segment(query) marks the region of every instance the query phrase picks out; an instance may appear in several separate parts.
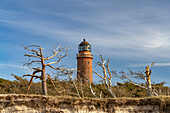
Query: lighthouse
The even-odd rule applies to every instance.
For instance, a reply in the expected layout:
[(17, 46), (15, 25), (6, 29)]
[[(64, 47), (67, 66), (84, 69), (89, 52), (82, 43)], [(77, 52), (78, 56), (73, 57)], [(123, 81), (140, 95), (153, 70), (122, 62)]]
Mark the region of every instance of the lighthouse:
[(91, 53), (91, 45), (84, 39), (83, 38), (83, 42), (80, 43), (78, 47), (77, 62), (77, 79), (82, 81), (83, 84), (88, 85), (88, 81), (93, 82), (92, 66), (92, 62), (93, 56)]

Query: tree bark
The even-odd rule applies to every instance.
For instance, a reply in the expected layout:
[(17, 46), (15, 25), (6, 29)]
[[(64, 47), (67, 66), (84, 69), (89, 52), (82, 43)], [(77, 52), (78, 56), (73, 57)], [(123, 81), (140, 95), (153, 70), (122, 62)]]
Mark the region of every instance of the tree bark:
[(147, 84), (146, 82), (147, 86), (147, 94), (148, 96), (152, 96), (152, 89), (150, 76), (151, 74), (151, 70), (149, 70), (149, 66), (147, 66), (146, 69), (145, 73), (146, 73)]
[(147, 76), (147, 92), (148, 96), (152, 96), (152, 89), (150, 76), (151, 75)]
[(47, 95), (47, 88), (46, 81), (45, 68), (44, 60), (41, 46), (40, 48), (41, 60), (42, 67), (42, 71), (41, 75), (42, 79), (42, 89), (43, 95)]

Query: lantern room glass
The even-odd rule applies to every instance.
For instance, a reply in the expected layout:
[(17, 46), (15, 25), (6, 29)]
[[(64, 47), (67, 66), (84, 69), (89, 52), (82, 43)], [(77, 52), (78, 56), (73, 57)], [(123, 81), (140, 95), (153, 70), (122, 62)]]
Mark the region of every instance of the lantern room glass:
[(91, 45), (87, 44), (80, 44), (78, 48), (78, 51), (91, 51)]

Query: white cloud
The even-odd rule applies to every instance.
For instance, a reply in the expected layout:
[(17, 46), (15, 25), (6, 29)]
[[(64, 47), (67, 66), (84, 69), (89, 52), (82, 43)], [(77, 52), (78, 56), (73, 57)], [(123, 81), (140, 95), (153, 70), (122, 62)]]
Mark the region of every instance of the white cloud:
[(5, 67), (15, 68), (22, 69), (26, 69), (26, 67), (18, 65), (12, 64), (10, 64), (0, 63), (0, 68)]
[(13, 64), (0, 63), (0, 68), (5, 69), (12, 70), (12, 69), (16, 70), (14, 69), (19, 70), (17, 69), (22, 70), (25, 72), (32, 73), (32, 70), (31, 70), (27, 67), (19, 65)]
[[(144, 64), (133, 64), (126, 66), (129, 67), (145, 67), (150, 65), (152, 64), (146, 63)], [(156, 67), (165, 66), (170, 66), (170, 63), (156, 63), (152, 66), (158, 66)]]
[(170, 66), (170, 63), (156, 63), (155, 66)]
[[(7, 16), (8, 14), (8, 19), (0, 19), (0, 21), (4, 23), (9, 26), (23, 30), (27, 32), (47, 36), (53, 38), (59, 35), (62, 39), (66, 39), (70, 38), (73, 42), (85, 35), (92, 42), (96, 48), (102, 48), (105, 55), (111, 55), (112, 53), (118, 57), (120, 56), (124, 56), (124, 52), (122, 50), (126, 52), (126, 56), (130, 58), (131, 57), (135, 57), (141, 56), (139, 57), (153, 56), (157, 56), (161, 57), (162, 56), (166, 57), (170, 55), (170, 53), (166, 52), (166, 51), (170, 50), (170, 44), (167, 42), (170, 42), (170, 34), (168, 30), (165, 30), (165, 28), (169, 28), (170, 25), (168, 23), (164, 23), (164, 21), (167, 21), (170, 17), (168, 12), (159, 8), (150, 7), (146, 7), (146, 8), (142, 10), (138, 9), (138, 10), (127, 9), (125, 8), (118, 11), (110, 8), (106, 8), (107, 4), (96, 4), (96, 2), (91, 3), (87, 2), (82, 2), (83, 7), (89, 8), (91, 10), (84, 11), (80, 10), (80, 11), (76, 10), (71, 13), (67, 12), (60, 12), (52, 8), (52, 10), (48, 10), (41, 8), (37, 8), (33, 7), (29, 8), (34, 12), (29, 16), (35, 16), (35, 14), (41, 13), (41, 16), (30, 20), (26, 18), (24, 12), (16, 13), (16, 15), (20, 16), (10, 19), (9, 11), (3, 11), (3, 15)], [(75, 22), (74, 27), (78, 24), (87, 25), (84, 27), (76, 28), (76, 30), (68, 29), (66, 23), (61, 23), (56, 20), (59, 18), (63, 18), (63, 19)], [(41, 19), (45, 16), (52, 16), (57, 19), (55, 20), (45, 19)], [(15, 15), (15, 12), (11, 12), (14, 17)], [(154, 23), (155, 20), (158, 23)], [(112, 6), (115, 7), (115, 5)]]

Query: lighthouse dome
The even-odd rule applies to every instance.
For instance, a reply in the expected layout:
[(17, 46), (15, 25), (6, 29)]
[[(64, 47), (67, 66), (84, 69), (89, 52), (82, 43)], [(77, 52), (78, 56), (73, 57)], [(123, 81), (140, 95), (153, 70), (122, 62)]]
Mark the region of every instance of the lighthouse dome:
[(91, 51), (91, 45), (84, 39), (83, 38), (83, 42), (80, 43), (78, 47), (78, 51)]

